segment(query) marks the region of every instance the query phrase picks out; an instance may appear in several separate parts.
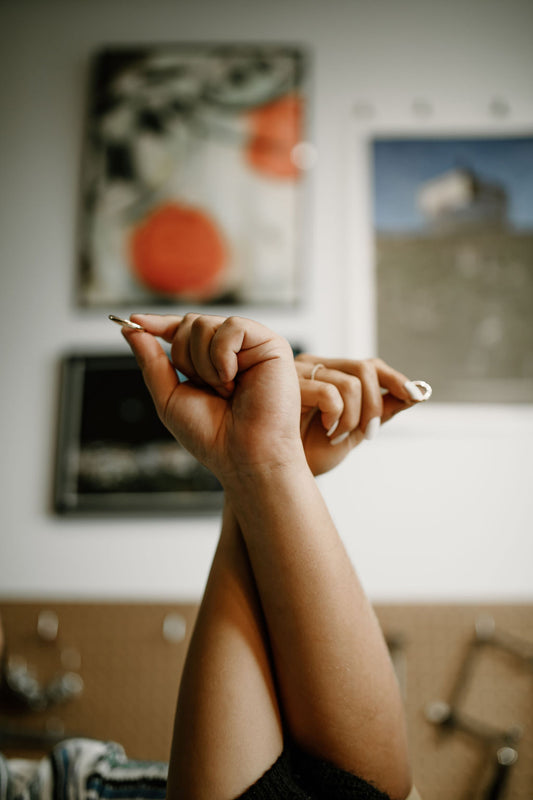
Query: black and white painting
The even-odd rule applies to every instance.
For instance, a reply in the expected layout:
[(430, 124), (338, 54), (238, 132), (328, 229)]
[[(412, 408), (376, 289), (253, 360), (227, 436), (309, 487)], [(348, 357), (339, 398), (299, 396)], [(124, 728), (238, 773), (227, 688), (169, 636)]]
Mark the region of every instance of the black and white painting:
[(93, 354), (74, 354), (63, 358), (54, 504), (57, 513), (133, 514), (138, 513), (186, 513), (219, 511), (223, 502), (222, 488), (215, 476), (175, 440), (159, 420), (152, 401), (134, 357), (127, 355)]

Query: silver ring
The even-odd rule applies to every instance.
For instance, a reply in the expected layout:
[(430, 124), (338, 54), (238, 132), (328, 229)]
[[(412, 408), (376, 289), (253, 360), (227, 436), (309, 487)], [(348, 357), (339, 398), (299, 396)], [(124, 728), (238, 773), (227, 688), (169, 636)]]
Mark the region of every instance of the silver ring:
[(422, 380), (414, 380), (413, 383), (423, 392), (423, 396), (422, 401), (428, 401), (432, 394), (432, 388), (430, 384)]
[(326, 368), (324, 367), (326, 366), (321, 363), (316, 363), (318, 364), (315, 364), (311, 372), (309, 380), (315, 380), (317, 371), (321, 368)]

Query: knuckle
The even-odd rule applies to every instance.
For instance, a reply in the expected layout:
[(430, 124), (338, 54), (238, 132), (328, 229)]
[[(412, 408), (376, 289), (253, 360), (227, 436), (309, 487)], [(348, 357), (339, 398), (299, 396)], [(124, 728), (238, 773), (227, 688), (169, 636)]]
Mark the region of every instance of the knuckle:
[(362, 379), (368, 378), (372, 376), (375, 372), (375, 368), (370, 359), (367, 359), (361, 362), (359, 372)]
[(320, 382), (318, 385), (319, 394), (325, 399), (329, 399), (335, 397), (336, 393), (335, 387), (331, 384), (323, 382)]
[(359, 394), (361, 391), (361, 380), (357, 377), (353, 375), (345, 374), (339, 381), (341, 390), (346, 393), (353, 394)]
[(242, 327), (243, 323), (243, 320), (240, 316), (232, 315), (227, 317), (223, 323), (225, 327), (233, 329)]
[(335, 386), (331, 384), (321, 382), (319, 386), (319, 395), (321, 403), (332, 407), (335, 409), (339, 409), (343, 407), (343, 403), (342, 398)]
[(191, 331), (196, 332), (201, 331), (205, 326), (205, 318), (199, 315), (191, 316)]

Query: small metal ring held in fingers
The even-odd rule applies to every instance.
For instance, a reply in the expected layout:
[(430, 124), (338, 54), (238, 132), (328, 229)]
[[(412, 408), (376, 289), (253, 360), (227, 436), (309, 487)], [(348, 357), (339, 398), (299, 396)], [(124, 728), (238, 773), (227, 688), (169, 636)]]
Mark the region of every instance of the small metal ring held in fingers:
[(433, 391), (431, 385), (425, 381), (421, 380), (414, 380), (413, 383), (420, 389), (424, 396), (423, 395), (422, 401), (426, 401), (430, 399)]
[(326, 368), (324, 367), (326, 366), (321, 363), (316, 363), (318, 364), (315, 364), (311, 372), (309, 380), (315, 380), (317, 371), (321, 368)]

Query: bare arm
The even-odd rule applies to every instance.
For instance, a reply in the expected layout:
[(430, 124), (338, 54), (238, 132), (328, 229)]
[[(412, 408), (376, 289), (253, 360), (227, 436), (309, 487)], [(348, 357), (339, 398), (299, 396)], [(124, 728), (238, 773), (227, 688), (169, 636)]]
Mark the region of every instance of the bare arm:
[(314, 481), (303, 463), (295, 462), (290, 468), (256, 475), (226, 489), (243, 532), (267, 622), (280, 689), (281, 703), (292, 735), (302, 747), (370, 781), (393, 797), (405, 797), (410, 787), (410, 780), (402, 703), (381, 630)]
[(224, 800), (238, 796), (257, 780), (278, 758), (283, 748), (283, 731), (263, 614), (248, 557), (236, 520), (230, 506), (226, 504), (220, 538), (198, 614), (182, 675), (176, 712), (167, 793), (168, 800)]
[[(157, 318), (137, 317), (150, 333), (126, 333), (137, 356), (161, 418), (178, 439), (219, 476), (243, 533), (266, 620), (284, 712), (293, 736), (305, 748), (370, 781), (394, 798), (406, 797), (410, 786), (404, 722), (398, 688), (381, 632), (309, 469), (300, 434), (300, 399), (297, 375), (287, 343), (256, 323), (237, 319), (226, 321), (216, 317)], [(172, 363), (192, 379), (188, 385), (179, 384), (174, 370), (151, 333), (172, 342)]]

